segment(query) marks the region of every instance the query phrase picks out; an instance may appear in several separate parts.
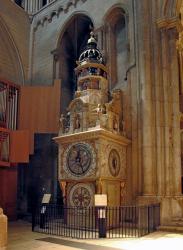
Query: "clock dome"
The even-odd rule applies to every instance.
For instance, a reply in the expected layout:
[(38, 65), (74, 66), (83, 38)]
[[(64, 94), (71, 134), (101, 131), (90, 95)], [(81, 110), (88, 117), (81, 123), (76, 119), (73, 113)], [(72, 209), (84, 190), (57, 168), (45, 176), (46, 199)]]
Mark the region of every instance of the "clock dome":
[(82, 53), (81, 54), (79, 58), (79, 59), (78, 63), (81, 64), (84, 62), (93, 62), (103, 64), (103, 58), (101, 53), (97, 47), (97, 42), (94, 36), (94, 34), (92, 31), (90, 34), (90, 39), (89, 37), (87, 45), (86, 47)]

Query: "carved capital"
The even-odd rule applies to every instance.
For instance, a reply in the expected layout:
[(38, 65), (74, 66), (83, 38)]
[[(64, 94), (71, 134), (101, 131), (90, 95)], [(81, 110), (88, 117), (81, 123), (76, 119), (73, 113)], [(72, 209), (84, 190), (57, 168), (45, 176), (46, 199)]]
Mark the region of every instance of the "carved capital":
[(52, 56), (53, 54), (54, 61), (56, 61), (56, 63), (59, 59), (60, 55), (60, 51), (58, 49), (54, 49), (56, 50), (51, 51)]
[(161, 30), (163, 30), (176, 29), (178, 33), (179, 32), (183, 30), (183, 28), (181, 22), (179, 18), (180, 17), (175, 16), (177, 17), (169, 18), (158, 19), (157, 24), (158, 28)]

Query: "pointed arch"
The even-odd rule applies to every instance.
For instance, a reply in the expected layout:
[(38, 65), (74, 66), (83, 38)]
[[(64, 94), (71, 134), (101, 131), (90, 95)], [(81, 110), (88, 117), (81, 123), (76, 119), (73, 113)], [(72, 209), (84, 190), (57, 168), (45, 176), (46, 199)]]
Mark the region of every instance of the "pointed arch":
[(110, 83), (111, 89), (112, 89), (117, 86), (118, 86), (118, 88), (121, 83), (123, 84), (129, 62), (128, 45), (128, 14), (126, 10), (120, 5), (115, 5), (107, 12), (104, 19), (106, 36), (106, 54), (108, 54), (108, 62), (107, 62), (109, 70), (110, 79)]
[(12, 36), (9, 31), (2, 17), (0, 15), (0, 38), (1, 36), (0, 43), (0, 56), (1, 58), (2, 66), (0, 66), (0, 76), (15, 83), (20, 84), (24, 84), (24, 73), (22, 64), (18, 49), (17, 48)]

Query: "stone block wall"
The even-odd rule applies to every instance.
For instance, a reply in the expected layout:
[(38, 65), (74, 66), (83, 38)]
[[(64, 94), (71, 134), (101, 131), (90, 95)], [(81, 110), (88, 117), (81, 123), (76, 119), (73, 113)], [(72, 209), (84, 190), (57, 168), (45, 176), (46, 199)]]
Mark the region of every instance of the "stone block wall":
[[(33, 31), (31, 38), (33, 42), (32, 50), (31, 52), (32, 56), (30, 77), (33, 84), (43, 84), (48, 85), (52, 83), (53, 73), (53, 56), (51, 52), (59, 47), (60, 38), (69, 22), (74, 15), (82, 14), (86, 15), (90, 18), (94, 25), (94, 29), (100, 29), (105, 23), (105, 17), (108, 13), (109, 10), (116, 6), (127, 8), (131, 17), (129, 20), (131, 27), (133, 21), (131, 1), (124, 0), (119, 2), (118, 0), (102, 0), (102, 8), (96, 8), (99, 4), (99, 0), (87, 1), (79, 0), (75, 5), (70, 2), (72, 1), (57, 1), (55, 2), (47, 8), (40, 10), (40, 12), (36, 13), (33, 19), (32, 27)], [(128, 34), (133, 36), (133, 31)], [(99, 40), (98, 44), (100, 44), (101, 40), (99, 36)]]

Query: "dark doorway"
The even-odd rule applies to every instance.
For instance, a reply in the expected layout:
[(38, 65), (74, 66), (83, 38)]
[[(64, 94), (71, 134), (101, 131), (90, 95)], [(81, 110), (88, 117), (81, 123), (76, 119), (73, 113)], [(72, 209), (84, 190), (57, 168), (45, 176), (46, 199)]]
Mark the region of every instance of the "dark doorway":
[(18, 181), (17, 204), (17, 208), (18, 218), (23, 218), (25, 219), (30, 218), (30, 214), (35, 207), (40, 204), (45, 193), (51, 193), (51, 203), (57, 203), (62, 204), (62, 195), (58, 189), (57, 164), (57, 157), (58, 153), (57, 146), (54, 142), (52, 138), (56, 136), (56, 134), (40, 133), (42, 134), (35, 134), (34, 142), (34, 154), (30, 156), (30, 160), (29, 164), (19, 164), (18, 171)]

